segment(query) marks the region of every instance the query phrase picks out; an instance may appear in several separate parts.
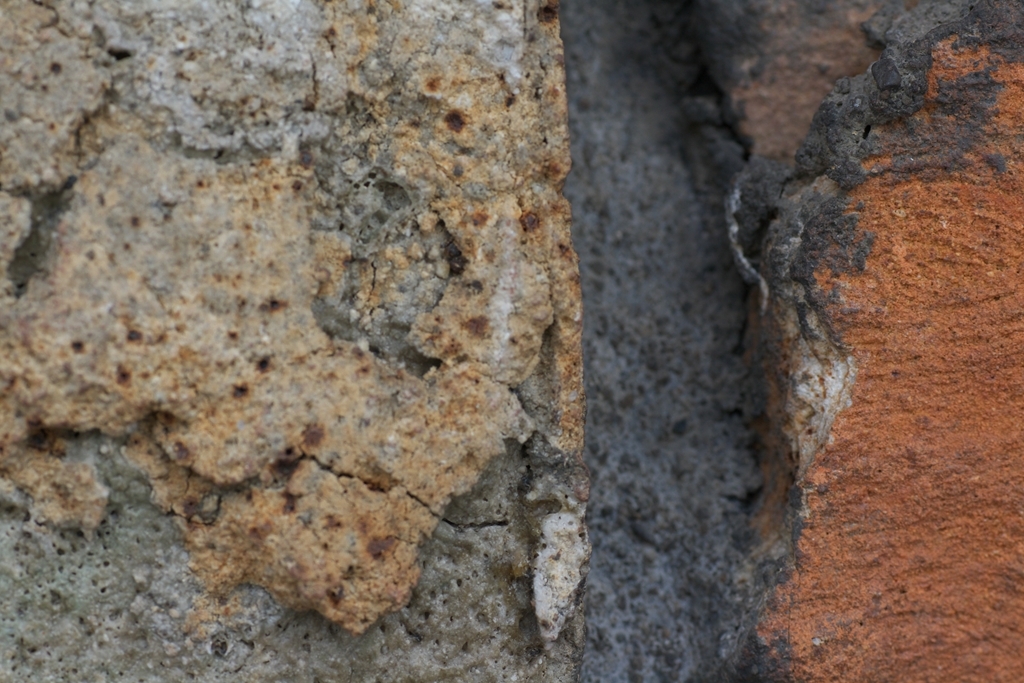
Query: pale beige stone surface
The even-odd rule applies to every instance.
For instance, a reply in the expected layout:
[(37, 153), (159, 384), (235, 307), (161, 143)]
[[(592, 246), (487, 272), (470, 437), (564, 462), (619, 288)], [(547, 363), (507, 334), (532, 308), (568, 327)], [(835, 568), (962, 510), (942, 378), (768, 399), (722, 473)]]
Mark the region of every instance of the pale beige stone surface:
[[(535, 521), (525, 520), (518, 553), (530, 559), (541, 536), (541, 515), (564, 514), (582, 523), (587, 492), (579, 461), (583, 404), (580, 381), (578, 277), (561, 185), (569, 165), (557, 11), (530, 0), (482, 5), (453, 2), (137, 2), (102, 2), (0, 3), (0, 275), (0, 471), (9, 498), (45, 528), (75, 525), (91, 533), (103, 525), (109, 491), (97, 458), (127, 459), (147, 475), (153, 503), (176, 519), (193, 583), (202, 587), (178, 613), (197, 633), (221, 617), (235, 587), (261, 586), (286, 608), (316, 611), (356, 634), (409, 601), (421, 572), (418, 549), (437, 527), (453, 497), (469, 492), (494, 457), (513, 451), (548, 478)], [(86, 433), (108, 437), (104, 447), (71, 462), (64, 454)], [(572, 619), (579, 591), (569, 585), (552, 606), (558, 626)], [(589, 546), (583, 538), (559, 572), (583, 580)], [(547, 629), (538, 642), (555, 642), (560, 629)]]

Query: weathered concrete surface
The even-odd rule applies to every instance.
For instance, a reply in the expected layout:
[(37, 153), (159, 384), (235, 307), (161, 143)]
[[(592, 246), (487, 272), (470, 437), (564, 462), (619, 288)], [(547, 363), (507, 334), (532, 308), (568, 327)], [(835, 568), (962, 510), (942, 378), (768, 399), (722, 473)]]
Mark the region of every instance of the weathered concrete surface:
[(1017, 3), (994, 1), (908, 13), (869, 72), (836, 89), (823, 103), (769, 235), (764, 269), (773, 293), (766, 338), (773, 368), (777, 455), (795, 477), (792, 560), (761, 615), (739, 671), (745, 680), (798, 681), (1016, 681), (1024, 675), (1020, 653), (1024, 606), (1018, 584), (1024, 565), (1019, 507), (1022, 475), (1024, 388), (1018, 367), (1024, 340), (1020, 267), (1024, 254), (1020, 132), (1024, 121), (1024, 17)]
[[(576, 608), (589, 552), (583, 518), (588, 493), (582, 450), (579, 284), (560, 187), (569, 165), (557, 6), (530, 1), (464, 6), (460, 3), (164, 3), (0, 3), (0, 216), (0, 489), (4, 497), (3, 664), (7, 676), (52, 680), (242, 676), (250, 680), (353, 680), (435, 680), (440, 674), (476, 680), (565, 680), (578, 665), (582, 621)], [(303, 624), (301, 648), (279, 633), (281, 623)], [(88, 653), (97, 636), (116, 654)], [(347, 637), (308, 609), (362, 637)]]

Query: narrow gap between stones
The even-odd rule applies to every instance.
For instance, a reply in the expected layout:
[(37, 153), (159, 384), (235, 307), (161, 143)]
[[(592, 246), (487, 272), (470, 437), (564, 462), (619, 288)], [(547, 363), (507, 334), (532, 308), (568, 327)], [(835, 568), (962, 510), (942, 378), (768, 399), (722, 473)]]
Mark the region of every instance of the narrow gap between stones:
[(622, 3), (611, 0), (562, 0), (562, 34), (565, 45), (573, 168), (564, 190), (573, 207), (575, 245), (579, 253), (584, 302), (584, 356), (588, 410), (586, 456), (592, 475), (588, 522), (594, 546), (586, 598), (587, 639), (582, 681), (719, 681), (770, 574), (750, 558), (760, 541), (752, 523), (765, 493), (758, 453), (758, 423), (763, 412), (764, 387), (754, 359), (753, 332), (747, 328), (748, 306), (757, 303), (732, 263), (723, 208), (729, 185), (749, 157), (748, 145), (734, 132), (734, 118), (701, 53), (699, 3), (658, 0)]

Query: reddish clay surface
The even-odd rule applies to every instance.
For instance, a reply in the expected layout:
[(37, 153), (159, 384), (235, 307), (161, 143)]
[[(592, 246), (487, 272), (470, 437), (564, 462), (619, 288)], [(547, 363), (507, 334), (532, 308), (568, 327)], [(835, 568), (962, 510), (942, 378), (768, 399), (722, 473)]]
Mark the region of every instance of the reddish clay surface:
[(759, 3), (755, 11), (759, 14), (758, 25), (766, 38), (761, 58), (738, 64), (741, 80), (730, 92), (733, 104), (741, 114), (739, 131), (751, 139), (753, 153), (790, 163), (803, 139), (823, 97), (831, 91), (837, 79), (862, 73), (878, 56), (879, 51), (867, 45), (861, 24), (872, 16), (883, 4), (877, 0), (831, 0), (827, 3), (803, 3), (786, 0), (781, 2)]
[[(803, 482), (807, 516), (796, 547), (796, 566), (778, 589), (757, 630), (777, 661), (787, 662), (793, 681), (1024, 682), (1024, 287), (1024, 68), (982, 48), (958, 45), (955, 36), (935, 45), (925, 107), (907, 120), (894, 122), (877, 131), (891, 156), (866, 159), (871, 178), (850, 192), (849, 210), (859, 215), (858, 229), (876, 234), (864, 273), (816, 272), (819, 285), (842, 296), (828, 311), (859, 365), (852, 403), (833, 424), (833, 442), (819, 454)], [(981, 87), (972, 119), (949, 104), (951, 88), (966, 94), (987, 78), (996, 97), (986, 102)], [(949, 152), (960, 145), (953, 164)]]

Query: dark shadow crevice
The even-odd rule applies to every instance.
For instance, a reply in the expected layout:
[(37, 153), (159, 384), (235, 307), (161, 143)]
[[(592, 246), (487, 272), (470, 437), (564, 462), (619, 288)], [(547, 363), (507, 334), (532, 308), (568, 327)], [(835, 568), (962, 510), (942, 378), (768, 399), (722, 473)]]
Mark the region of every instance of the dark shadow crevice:
[(7, 276), (12, 283), (15, 297), (20, 298), (26, 293), (30, 281), (40, 273), (46, 271), (53, 244), (52, 237), (64, 213), (68, 210), (72, 194), (72, 189), (77, 179), (71, 175), (59, 191), (46, 193), (30, 197), (31, 205), (31, 227), (29, 233), (17, 248), (7, 270)]

